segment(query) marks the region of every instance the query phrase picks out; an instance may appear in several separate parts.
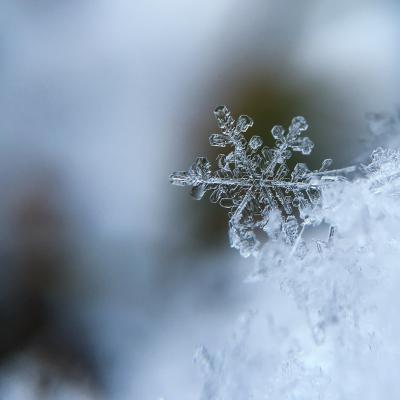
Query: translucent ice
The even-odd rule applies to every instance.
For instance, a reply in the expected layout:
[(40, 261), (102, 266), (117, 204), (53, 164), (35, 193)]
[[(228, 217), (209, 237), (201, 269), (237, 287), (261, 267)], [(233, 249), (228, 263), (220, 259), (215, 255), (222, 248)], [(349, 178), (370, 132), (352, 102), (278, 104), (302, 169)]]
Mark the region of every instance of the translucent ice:
[(245, 256), (256, 254), (260, 244), (256, 234), (256, 230), (265, 230), (271, 212), (276, 209), (280, 210), (279, 224), (283, 237), (286, 235), (286, 241), (294, 243), (304, 221), (306, 208), (318, 204), (320, 188), (341, 175), (339, 170), (328, 172), (332, 160), (325, 160), (319, 170), (313, 172), (303, 163), (298, 163), (291, 173), (287, 164), (295, 151), (305, 155), (311, 154), (314, 144), (310, 139), (301, 135), (308, 129), (308, 124), (304, 117), (294, 117), (287, 133), (282, 126), (277, 125), (272, 128), (271, 133), (276, 142), (274, 147), (263, 146), (263, 139), (259, 136), (252, 136), (248, 141), (243, 134), (253, 125), (253, 119), (243, 114), (235, 121), (227, 106), (220, 106), (213, 110), (221, 132), (210, 135), (209, 139), (211, 146), (222, 147), (231, 147), (232, 151), (227, 154), (221, 154), (217, 157), (216, 168), (212, 170), (211, 165), (206, 158), (201, 157), (185, 172), (176, 172), (170, 175), (170, 180), (173, 184), (192, 187), (193, 198), (200, 199), (210, 191), (210, 200), (229, 210), (229, 234), (231, 246), (240, 250), (241, 254)]

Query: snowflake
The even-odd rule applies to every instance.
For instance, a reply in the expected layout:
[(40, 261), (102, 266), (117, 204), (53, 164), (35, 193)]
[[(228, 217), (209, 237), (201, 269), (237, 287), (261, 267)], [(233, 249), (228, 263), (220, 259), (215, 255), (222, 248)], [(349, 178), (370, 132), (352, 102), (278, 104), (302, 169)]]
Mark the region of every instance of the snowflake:
[(192, 196), (198, 200), (210, 191), (210, 202), (217, 203), (229, 210), (229, 234), (231, 247), (237, 248), (244, 257), (256, 254), (260, 246), (256, 231), (263, 231), (272, 239), (280, 238), (289, 245), (297, 245), (304, 227), (311, 222), (308, 217), (310, 210), (320, 203), (321, 187), (333, 181), (345, 179), (341, 174), (353, 171), (353, 167), (337, 170), (328, 170), (333, 161), (329, 159), (324, 160), (320, 169), (312, 171), (303, 163), (297, 163), (291, 172), (287, 164), (294, 151), (308, 156), (312, 151), (314, 145), (310, 138), (302, 136), (309, 126), (302, 116), (294, 117), (287, 131), (280, 125), (273, 126), (271, 133), (276, 143), (272, 149), (264, 145), (261, 136), (253, 136), (247, 141), (244, 134), (254, 124), (250, 116), (242, 115), (235, 120), (226, 106), (218, 106), (214, 112), (221, 132), (209, 135), (210, 146), (223, 147), (231, 147), (231, 153), (218, 155), (216, 162), (217, 168), (213, 170), (210, 162), (204, 157), (199, 157), (187, 171), (174, 172), (169, 176), (172, 184), (192, 187)]

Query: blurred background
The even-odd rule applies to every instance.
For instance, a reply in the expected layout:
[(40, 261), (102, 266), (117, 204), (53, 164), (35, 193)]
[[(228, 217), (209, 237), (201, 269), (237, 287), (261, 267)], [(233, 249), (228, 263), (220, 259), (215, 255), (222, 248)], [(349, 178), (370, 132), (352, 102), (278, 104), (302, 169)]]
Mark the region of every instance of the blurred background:
[(212, 111), (219, 103), (229, 105), (235, 115), (248, 113), (256, 122), (252, 132), (267, 136), (272, 124), (289, 124), (292, 116), (304, 115), (310, 123), (310, 135), (316, 146), (308, 164), (314, 168), (327, 156), (334, 158), (337, 168), (351, 163), (358, 155), (367, 153), (368, 129), (365, 116), (366, 112), (391, 112), (399, 105), (399, 70), (400, 6), (396, 0), (301, 0), (216, 0), (190, 1), (132, 0), (2, 0), (0, 6), (0, 256), (0, 399), (197, 399), (201, 382), (191, 355), (201, 342), (216, 348), (226, 339), (239, 312), (256, 305), (258, 286), (242, 284), (253, 260), (243, 260), (228, 246), (226, 214), (215, 206), (191, 200), (185, 191), (169, 185), (168, 173), (187, 168), (197, 155), (217, 155), (208, 145), (208, 134), (217, 130)]

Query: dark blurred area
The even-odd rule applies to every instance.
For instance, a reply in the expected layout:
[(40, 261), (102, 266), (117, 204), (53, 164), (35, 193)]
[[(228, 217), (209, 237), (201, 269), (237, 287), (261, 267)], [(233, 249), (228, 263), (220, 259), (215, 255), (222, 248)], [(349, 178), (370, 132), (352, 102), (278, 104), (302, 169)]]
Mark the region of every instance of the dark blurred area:
[(273, 144), (268, 132), (274, 124), (288, 125), (294, 115), (306, 116), (315, 148), (308, 162), (314, 168), (325, 158), (332, 157), (338, 167), (349, 164), (360, 155), (360, 141), (367, 133), (365, 112), (389, 111), (398, 105), (400, 14), (398, 2), (389, 0), (316, 1), (256, 0), (241, 2), (235, 0), (205, 1), (194, 4), (183, 1), (93, 1), (3, 0), (0, 6), (0, 216), (0, 399), (197, 399), (199, 380), (191, 358), (195, 347), (202, 342), (220, 344), (237, 312), (256, 300), (254, 289), (241, 284), (249, 263), (228, 247), (226, 214), (206, 202), (192, 202), (186, 192), (169, 186), (168, 173), (187, 168), (198, 155), (216, 156), (216, 152), (208, 147), (208, 134), (217, 130), (211, 111), (219, 104), (227, 104), (235, 115), (248, 114), (256, 121), (252, 131), (264, 137), (267, 144)]

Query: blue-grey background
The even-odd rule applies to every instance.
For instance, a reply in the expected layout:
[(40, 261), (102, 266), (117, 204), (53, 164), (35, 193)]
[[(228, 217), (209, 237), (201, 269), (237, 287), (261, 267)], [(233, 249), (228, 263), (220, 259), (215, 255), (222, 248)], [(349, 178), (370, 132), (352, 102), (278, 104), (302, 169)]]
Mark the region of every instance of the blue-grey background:
[(400, 12), (398, 2), (387, 0), (304, 0), (204, 0), (200, 2), (148, 0), (1, 0), (0, 9), (0, 399), (197, 399), (201, 379), (191, 357), (197, 345), (205, 343), (216, 348), (223, 342), (239, 312), (257, 301), (257, 287), (241, 283), (252, 265), (252, 260), (242, 260), (228, 245), (225, 213), (213, 206), (192, 201), (185, 190), (169, 187), (168, 173), (187, 168), (197, 155), (208, 154), (211, 159), (216, 153), (208, 147), (207, 135), (216, 129), (211, 110), (218, 104), (227, 104), (236, 113), (250, 114), (256, 120), (254, 131), (265, 136), (274, 123), (288, 124), (293, 115), (304, 115), (310, 122), (310, 135), (317, 145), (309, 164), (315, 167), (325, 156), (334, 158), (338, 167), (348, 164), (365, 150), (362, 140), (368, 134), (365, 112), (393, 111), (399, 103), (399, 66)]

